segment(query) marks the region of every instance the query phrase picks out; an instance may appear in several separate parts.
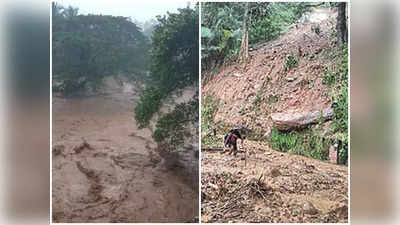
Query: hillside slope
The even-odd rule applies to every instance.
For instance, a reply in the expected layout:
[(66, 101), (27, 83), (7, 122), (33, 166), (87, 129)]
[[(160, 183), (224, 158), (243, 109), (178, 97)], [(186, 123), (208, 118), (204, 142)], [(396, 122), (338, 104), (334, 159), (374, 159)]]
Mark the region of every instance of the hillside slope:
[[(245, 151), (246, 155), (241, 151), (237, 156), (221, 154), (219, 150), (226, 130), (236, 125), (249, 125), (257, 135), (269, 134), (273, 124), (270, 114), (278, 112), (310, 112), (331, 107), (336, 87), (327, 82), (326, 74), (332, 71), (337, 71), (340, 64), (340, 52), (335, 43), (335, 25), (336, 13), (324, 8), (317, 9), (304, 17), (287, 32), (275, 40), (252, 48), (250, 62), (244, 65), (234, 64), (223, 67), (215, 75), (209, 74), (203, 79), (202, 100), (202, 174), (201, 178), (202, 222), (269, 222), (281, 223), (296, 222), (300, 223), (315, 222), (340, 222), (344, 223), (348, 221), (348, 167), (294, 154), (293, 153), (310, 156), (310, 152), (318, 152), (320, 159), (326, 159), (328, 149), (324, 142), (328, 135), (325, 131), (334, 120), (305, 130), (312, 132), (317, 131), (311, 135), (305, 132), (302, 140), (286, 138), (291, 135), (298, 135), (298, 131), (291, 133), (281, 133), (281, 144), (287, 148), (294, 143), (302, 145), (300, 149), (285, 149), (280, 152), (271, 148), (272, 139), (248, 138), (244, 144), (239, 141), (238, 148)], [(211, 128), (216, 128), (216, 135), (212, 135)]]
[[(257, 131), (262, 132), (269, 130), (272, 125), (270, 114), (276, 112), (304, 111), (308, 112), (325, 108), (331, 105), (330, 91), (327, 85), (322, 83), (324, 73), (337, 64), (333, 59), (337, 53), (333, 29), (336, 13), (326, 9), (316, 9), (308, 18), (309, 22), (299, 23), (291, 28), (287, 33), (257, 49), (250, 51), (251, 60), (245, 66), (234, 64), (223, 68), (210, 80), (204, 85), (202, 91), (203, 97), (211, 95), (219, 101), (219, 107), (214, 119), (215, 123), (222, 122), (228, 125), (247, 124)], [(285, 71), (286, 58), (291, 55), (297, 59), (297, 66)], [(315, 24), (319, 24), (320, 30), (319, 34), (312, 31)]]

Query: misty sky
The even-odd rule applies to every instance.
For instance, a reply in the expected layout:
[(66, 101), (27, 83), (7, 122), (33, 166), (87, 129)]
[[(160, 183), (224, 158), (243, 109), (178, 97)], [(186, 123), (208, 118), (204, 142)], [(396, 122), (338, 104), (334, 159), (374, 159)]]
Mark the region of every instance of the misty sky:
[[(155, 18), (156, 15), (164, 15), (167, 11), (172, 12), (177, 12), (177, 8), (183, 8), (187, 6), (188, 2), (187, 0), (55, 0), (55, 2), (59, 3), (64, 6), (68, 6), (70, 5), (79, 8), (79, 14), (98, 14), (130, 17), (139, 21), (143, 22), (152, 18)], [(195, 2), (191, 1), (191, 6), (193, 6)]]

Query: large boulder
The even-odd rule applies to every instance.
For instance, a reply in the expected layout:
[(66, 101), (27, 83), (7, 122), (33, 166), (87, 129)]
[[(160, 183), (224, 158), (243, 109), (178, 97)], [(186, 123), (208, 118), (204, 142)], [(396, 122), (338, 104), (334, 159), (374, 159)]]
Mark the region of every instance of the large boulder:
[(304, 112), (298, 113), (300, 112), (292, 113), (275, 113), (271, 114), (271, 118), (273, 122), (273, 126), (279, 130), (282, 131), (287, 131), (295, 129), (303, 128), (311, 124), (318, 123), (321, 119), (324, 121), (331, 119), (334, 115), (334, 112), (332, 108), (326, 108), (326, 109), (310, 112)]

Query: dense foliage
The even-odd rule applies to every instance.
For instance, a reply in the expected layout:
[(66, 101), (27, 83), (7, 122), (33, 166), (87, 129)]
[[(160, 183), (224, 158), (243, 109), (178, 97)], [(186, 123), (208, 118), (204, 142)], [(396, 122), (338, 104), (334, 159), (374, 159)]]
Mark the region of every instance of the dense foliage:
[(207, 3), (202, 3), (202, 24), (201, 28), (202, 48), (202, 69), (209, 69), (211, 63), (219, 64), (225, 62), (223, 61), (233, 59), (239, 52), (242, 34), (242, 24), (244, 9), (244, 3), (223, 3), (209, 2)]
[(185, 133), (185, 125), (189, 123), (193, 123), (197, 129), (197, 127), (199, 116), (198, 112), (199, 106), (199, 102), (197, 96), (190, 101), (186, 103), (182, 103), (177, 105), (172, 112), (164, 115), (158, 120), (156, 125), (156, 129), (153, 134), (154, 139), (158, 142), (167, 141), (170, 145), (177, 146), (183, 144)]
[(140, 98), (135, 108), (135, 119), (139, 126), (139, 128), (143, 128), (149, 124), (149, 121), (154, 113), (158, 111), (161, 105), (161, 94), (159, 90), (159, 89), (153, 87), (150, 87), (143, 89), (141, 93)]
[(336, 79), (331, 83), (335, 83), (335, 90), (339, 90), (333, 94), (333, 107), (335, 114), (335, 119), (332, 124), (334, 131), (346, 133), (347, 135), (348, 123), (348, 59), (347, 46), (342, 51), (340, 55), (340, 67), (337, 73), (333, 73), (335, 78)]
[(129, 19), (125, 17), (121, 17), (98, 15), (80, 15), (77, 8), (70, 7), (66, 8), (56, 3), (52, 3), (52, 7), (53, 57), (53, 71), (54, 83), (59, 84), (56, 89), (67, 95), (83, 90), (89, 86), (95, 89), (105, 76), (120, 74), (138, 74), (142, 75), (147, 69), (148, 65), (148, 51), (150, 46), (149, 41), (143, 34), (138, 26)]
[(180, 88), (192, 84), (198, 80), (198, 66), (199, 61), (198, 54), (199, 50), (198, 37), (198, 9), (186, 8), (178, 9), (179, 13), (168, 13), (168, 16), (157, 16), (158, 24), (155, 26), (152, 37), (151, 60), (150, 72), (152, 77), (156, 82), (163, 93), (168, 93), (177, 88)]
[[(154, 100), (148, 94), (142, 95), (140, 101), (135, 109), (135, 117), (141, 126), (146, 126), (154, 113), (158, 111), (160, 101), (173, 91), (179, 88), (194, 84), (198, 79), (198, 66), (199, 60), (198, 53), (199, 49), (198, 40), (198, 6), (194, 9), (187, 7), (188, 8), (178, 9), (178, 13), (170, 13), (166, 16), (157, 16), (158, 23), (155, 25), (152, 37), (152, 46), (150, 52), (151, 62), (150, 69), (152, 82), (156, 85), (150, 90), (157, 93)], [(156, 105), (150, 108), (146, 105)]]
[(340, 158), (347, 160), (348, 152), (348, 126), (349, 128), (348, 119), (348, 58), (348, 48), (346, 43), (340, 55), (340, 66), (338, 72), (336, 73), (336, 77), (334, 90), (338, 90), (333, 95), (333, 108), (335, 113), (335, 117), (332, 123), (332, 128), (336, 135), (340, 143), (340, 146), (338, 146)]
[[(223, 132), (227, 130), (222, 123), (217, 124), (214, 122), (214, 118), (218, 110), (218, 106), (220, 103), (215, 97), (208, 95), (202, 97), (201, 116), (201, 140), (202, 146), (206, 147), (220, 144), (220, 140), (221, 141), (218, 137), (213, 135), (213, 128), (214, 128), (219, 132)], [(230, 129), (229, 127), (228, 130)]]
[[(202, 3), (202, 25), (201, 29), (202, 45), (202, 70), (209, 70), (224, 63), (235, 60), (239, 52), (241, 42), (245, 7), (246, 3), (212, 2)], [(255, 44), (261, 42), (266, 42), (275, 38), (283, 32), (287, 31), (288, 27), (293, 23), (305, 12), (310, 10), (310, 6), (314, 6), (314, 3), (282, 3), (254, 2), (249, 4), (250, 10), (249, 44)]]

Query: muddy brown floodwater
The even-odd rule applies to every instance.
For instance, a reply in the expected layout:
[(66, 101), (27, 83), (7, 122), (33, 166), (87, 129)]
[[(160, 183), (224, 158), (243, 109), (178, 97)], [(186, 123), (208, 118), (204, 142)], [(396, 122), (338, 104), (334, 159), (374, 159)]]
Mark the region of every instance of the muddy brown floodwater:
[(193, 220), (198, 214), (198, 192), (193, 186), (189, 185), (173, 170), (165, 166), (166, 162), (156, 150), (156, 144), (151, 137), (152, 131), (147, 128), (139, 130), (133, 117), (133, 109), (137, 94), (134, 89), (123, 86), (100, 96), (72, 98), (53, 97), (53, 119), (52, 198), (53, 222), (185, 222)]

